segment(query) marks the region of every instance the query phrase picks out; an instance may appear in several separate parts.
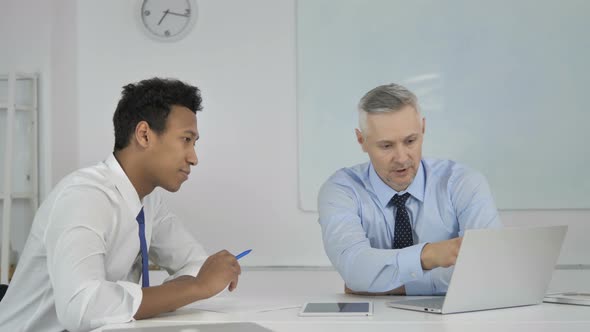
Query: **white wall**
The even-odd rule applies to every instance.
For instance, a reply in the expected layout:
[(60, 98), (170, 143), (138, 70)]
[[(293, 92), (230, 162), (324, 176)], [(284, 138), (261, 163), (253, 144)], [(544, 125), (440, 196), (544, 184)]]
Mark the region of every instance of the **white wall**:
[[(0, 0), (0, 73), (6, 73), (10, 71), (30, 73), (36, 72), (40, 74), (39, 89), (39, 119), (40, 158), (40, 191), (45, 191), (51, 186), (50, 179), (52, 165), (49, 156), (49, 145), (51, 141), (50, 131), (51, 119), (50, 115), (52, 99), (50, 88), (51, 67), (50, 58), (52, 15), (52, 5), (50, 1), (28, 0)], [(13, 249), (20, 252), (24, 246), (32, 220), (32, 212), (28, 207), (28, 202), (21, 200), (15, 200), (12, 211), (13, 218), (11, 234)], [(1, 143), (4, 144), (4, 136)]]
[[(44, 116), (48, 110), (46, 106), (50, 104), (51, 98), (49, 91), (46, 87), (50, 73), (50, 61), (49, 50), (51, 42), (50, 37), (52, 15), (46, 15), (46, 12), (51, 12), (51, 4), (47, 2), (42, 2), (35, 0), (0, 0), (0, 46), (2, 50), (0, 54), (0, 73), (6, 73), (10, 71), (25, 72), (40, 72), (40, 96), (39, 100), (40, 110), (40, 122), (47, 123), (48, 119)], [(41, 137), (48, 138), (47, 126), (43, 126)], [(40, 185), (47, 185), (46, 181)]]
[[(61, 142), (59, 146), (52, 145), (53, 168), (61, 173), (102, 160), (112, 151), (113, 133), (111, 118), (124, 84), (157, 75), (175, 77), (196, 84), (202, 89), (205, 109), (198, 117), (201, 140), (196, 144), (200, 162), (182, 188), (169, 203), (187, 223), (210, 252), (225, 248), (235, 252), (252, 247), (255, 251), (242, 261), (244, 265), (329, 265), (323, 251), (316, 213), (305, 213), (298, 209), (297, 164), (297, 128), (295, 76), (295, 1), (253, 0), (199, 0), (199, 19), (192, 34), (177, 43), (157, 43), (146, 37), (137, 25), (136, 1), (58, 1), (65, 14), (40, 0), (17, 1), (11, 0), (7, 4), (18, 9), (20, 14), (3, 15), (14, 25), (30, 14), (35, 30), (13, 31), (19, 36), (16, 55), (25, 53), (31, 40), (41, 39), (44, 51), (36, 53), (31, 63), (39, 63), (44, 72), (60, 72), (50, 79), (56, 94), (42, 98), (45, 114), (64, 111), (59, 122), (54, 118), (50, 139)], [(571, 226), (560, 262), (564, 264), (589, 263), (585, 238), (590, 232), (590, 210), (557, 211), (502, 211), (502, 219), (509, 225), (567, 223)], [(55, 13), (54, 38), (49, 33), (48, 13)], [(54, 172), (50, 183), (56, 183), (62, 175)], [(79, 126), (61, 123), (64, 116)], [(38, 10), (38, 14), (27, 12), (29, 6)], [(65, 83), (60, 89), (54, 85)], [(66, 20), (74, 16), (75, 22)]]
[[(298, 111), (300, 115), (300, 173), (302, 206), (307, 210), (316, 210), (318, 192), (323, 181), (342, 165), (360, 163), (366, 159), (350, 130), (358, 123), (355, 106), (364, 93), (378, 85), (393, 81), (404, 85), (416, 93), (426, 124), (424, 155), (458, 160), (486, 175), (498, 207), (505, 209), (590, 209), (590, 177), (580, 175), (578, 171), (590, 165), (590, 153), (584, 153), (590, 140), (587, 88), (590, 84), (590, 38), (584, 33), (590, 29), (590, 1), (489, 0), (485, 1), (457, 0), (386, 1), (298, 0), (297, 20), (298, 70)], [(540, 178), (552, 182), (557, 173), (562, 190), (556, 195), (552, 194), (553, 186), (538, 186)]]
[(255, 250), (242, 263), (250, 265), (326, 265), (316, 215), (302, 212), (297, 208), (297, 156), (295, 90), (294, 2), (267, 0), (239, 1), (220, 0), (198, 1), (199, 19), (193, 32), (182, 41), (175, 43), (152, 42), (138, 27), (136, 1), (80, 1), (78, 12), (78, 74), (80, 120), (80, 165), (91, 164), (103, 158), (112, 150), (113, 136), (111, 118), (124, 84), (157, 75), (175, 77), (195, 84), (202, 89), (205, 110), (197, 116), (201, 138), (196, 146), (200, 161), (188, 181), (170, 203), (208, 249), (214, 251), (225, 248), (236, 252), (250, 247)]
[(51, 106), (51, 154), (52, 158), (51, 179), (52, 186), (69, 173), (78, 168), (79, 151), (78, 139), (79, 135), (78, 120), (79, 116), (77, 80), (77, 6), (78, 0), (52, 0), (53, 4), (53, 24), (51, 28), (51, 45), (50, 49), (51, 65), (51, 79), (50, 84), (52, 101)]
[[(77, 121), (78, 117), (76, 83), (76, 0), (0, 0), (0, 73), (11, 71), (32, 73), (36, 72), (40, 75), (39, 86), (39, 191), (41, 200), (45, 197), (57, 181), (70, 172), (78, 167), (78, 134)], [(33, 215), (25, 201), (13, 200), (12, 240), (13, 248), (20, 253), (27, 238)]]

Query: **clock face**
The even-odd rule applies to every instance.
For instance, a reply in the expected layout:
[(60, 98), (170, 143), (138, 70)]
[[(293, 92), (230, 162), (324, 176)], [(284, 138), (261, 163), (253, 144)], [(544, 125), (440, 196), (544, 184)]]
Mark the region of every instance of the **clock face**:
[(194, 0), (143, 0), (141, 7), (141, 22), (146, 31), (153, 37), (159, 40), (170, 41), (178, 40), (185, 36), (190, 31), (196, 20), (196, 4)]

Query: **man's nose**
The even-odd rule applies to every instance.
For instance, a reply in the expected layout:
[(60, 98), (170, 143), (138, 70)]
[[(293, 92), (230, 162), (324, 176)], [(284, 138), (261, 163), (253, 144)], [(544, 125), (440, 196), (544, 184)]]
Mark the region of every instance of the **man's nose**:
[(198, 158), (196, 153), (196, 149), (192, 148), (188, 158), (188, 162), (193, 166), (196, 166), (198, 163)]
[(405, 164), (409, 158), (408, 157), (408, 152), (406, 148), (403, 146), (399, 145), (395, 147), (394, 146), (392, 153), (392, 160), (394, 163), (401, 164)]

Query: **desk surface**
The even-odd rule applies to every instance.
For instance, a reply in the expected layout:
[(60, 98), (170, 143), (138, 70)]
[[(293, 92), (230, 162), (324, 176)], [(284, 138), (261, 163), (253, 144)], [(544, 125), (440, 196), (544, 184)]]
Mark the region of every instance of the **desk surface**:
[[(258, 304), (258, 310), (254, 304), (251, 310), (238, 310), (223, 312), (203, 311), (203, 303), (188, 306), (171, 313), (161, 315), (151, 319), (124, 324), (112, 325), (94, 331), (106, 331), (110, 328), (124, 328), (181, 324), (215, 323), (245, 321), (255, 322), (274, 331), (398, 331), (403, 328), (404, 332), (421, 331), (590, 331), (590, 307), (586, 306), (565, 305), (544, 303), (539, 305), (446, 315), (433, 314), (390, 308), (384, 303), (399, 298), (394, 296), (376, 297), (355, 296), (343, 294), (343, 282), (335, 271), (284, 271), (269, 270), (265, 271), (244, 271), (235, 293), (223, 292), (208, 303), (227, 303), (229, 307), (242, 305), (242, 309), (249, 303)], [(374, 315), (369, 317), (299, 317), (298, 313), (302, 304), (309, 301), (363, 301), (372, 301), (374, 305)], [(566, 286), (552, 285), (552, 291), (570, 290)], [(264, 305), (277, 310), (259, 311)]]

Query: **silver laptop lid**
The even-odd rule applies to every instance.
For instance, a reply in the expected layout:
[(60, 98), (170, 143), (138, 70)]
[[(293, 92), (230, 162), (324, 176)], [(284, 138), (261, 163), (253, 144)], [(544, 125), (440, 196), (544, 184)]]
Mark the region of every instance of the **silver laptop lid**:
[(552, 226), (550, 227), (528, 227), (493, 229), (469, 230), (465, 232), (460, 251), (442, 309), (442, 313), (451, 313), (536, 304), (541, 303), (552, 277), (552, 273), (557, 262), (563, 241), (567, 230), (567, 226)]

